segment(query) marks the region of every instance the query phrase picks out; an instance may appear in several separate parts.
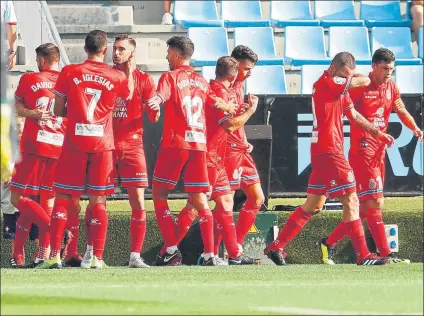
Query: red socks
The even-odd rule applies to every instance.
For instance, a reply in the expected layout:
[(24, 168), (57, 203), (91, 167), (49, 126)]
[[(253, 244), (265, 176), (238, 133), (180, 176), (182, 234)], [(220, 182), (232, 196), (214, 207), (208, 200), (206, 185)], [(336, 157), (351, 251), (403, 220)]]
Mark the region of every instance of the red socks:
[(92, 215), (91, 208), (88, 206), (87, 205), (86, 212), (84, 218), (84, 228), (86, 239), (86, 244), (92, 246), (93, 244), (92, 239), (92, 235), (90, 229), (90, 224), (92, 219)]
[(168, 204), (166, 200), (162, 200), (154, 202), (155, 211), (158, 224), (160, 230), (164, 240), (164, 250), (167, 247), (176, 246), (177, 244), (175, 234), (173, 219), (172, 213), (169, 209)]
[(27, 239), (28, 238), (31, 227), (31, 222), (26, 218), (24, 214), (21, 213), (17, 221), (16, 226), (15, 238), (14, 243), (15, 241), (13, 256), (15, 258), (19, 255), (25, 256), (24, 255), (24, 246)]
[(366, 242), (365, 235), (362, 223), (360, 219), (358, 219), (353, 221), (344, 223), (345, 233), (348, 235), (352, 242), (353, 247), (357, 256), (357, 262), (358, 264), (364, 259), (370, 255)]
[(63, 236), (67, 221), (68, 209), (70, 201), (66, 199), (60, 198), (56, 198), (55, 201), (53, 210), (51, 218), (50, 233), (50, 244), (51, 248), (50, 259), (52, 259), (58, 254), (60, 254)]
[[(219, 208), (215, 208), (214, 212), (214, 216), (216, 224), (218, 231), (222, 233), (222, 238), (230, 258), (234, 259), (239, 256), (238, 243), (237, 244), (236, 230), (235, 225), (233, 219), (233, 211), (228, 212), (223, 209)], [(215, 237), (215, 254), (219, 253), (218, 252), (219, 242), (217, 245)]]
[[(214, 212), (213, 210), (214, 226), (214, 253), (217, 257), (219, 252), (219, 247), (222, 240), (222, 232), (223, 228), (222, 224), (218, 223), (217, 216), (220, 214), (217, 214), (218, 209), (215, 208)], [(234, 227), (235, 229), (235, 226), (233, 222)]]
[(272, 242), (269, 246), (270, 249), (275, 250), (280, 250), (284, 248), (295, 236), (299, 234), (299, 233), (305, 225), (311, 218), (312, 216), (304, 211), (301, 207), (298, 207), (290, 216), (278, 236), (276, 240)]
[(385, 257), (391, 253), (387, 240), (382, 216), (382, 212), (381, 208), (369, 208), (367, 211), (367, 221), (370, 232), (373, 238), (379, 252), (380, 256)]
[(90, 229), (92, 237), (93, 245), (93, 253), (99, 260), (103, 260), (103, 254), (105, 246), (108, 226), (108, 218), (106, 210), (106, 203), (98, 203), (93, 205), (91, 209), (92, 213), (92, 219), (90, 225)]
[(236, 227), (237, 235), (237, 241), (239, 244), (243, 244), (245, 238), (248, 232), (254, 223), (257, 215), (261, 207), (261, 205), (250, 204), (249, 202), (246, 202), (243, 207), (240, 211)]
[(146, 233), (146, 214), (145, 210), (132, 210), (131, 218), (130, 223), (130, 233), (131, 239), (130, 252), (141, 253)]
[(78, 256), (78, 248), (79, 228), (79, 213), (78, 215), (74, 213), (72, 214), (69, 213), (68, 216), (67, 228), (72, 234), (72, 239), (68, 246), (68, 251), (66, 256), (66, 260), (74, 256)]
[(346, 236), (345, 229), (345, 222), (341, 221), (335, 229), (328, 235), (327, 240), (326, 242), (328, 246), (333, 247)]
[(204, 248), (204, 253), (208, 254), (209, 253), (214, 253), (214, 238), (213, 234), (214, 226), (214, 222), (211, 210), (207, 209), (203, 210), (200, 210), (199, 213), (200, 218), (199, 222)]
[(34, 223), (39, 226), (40, 229), (48, 229), (50, 222), (50, 217), (46, 213), (44, 209), (36, 202), (31, 199), (24, 197), (22, 197), (17, 204), (17, 209), (21, 212), (21, 216), (23, 213), (29, 222)]
[(175, 227), (176, 235), (176, 244), (178, 245), (182, 240), (185, 236), (190, 228), (191, 225), (197, 216), (197, 212), (195, 209), (184, 207), (184, 208), (178, 215)]

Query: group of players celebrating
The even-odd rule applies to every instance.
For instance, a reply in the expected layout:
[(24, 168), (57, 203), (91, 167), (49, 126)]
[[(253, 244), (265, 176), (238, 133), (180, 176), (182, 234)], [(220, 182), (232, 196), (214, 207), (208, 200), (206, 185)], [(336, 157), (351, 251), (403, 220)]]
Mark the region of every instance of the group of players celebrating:
[[(102, 268), (106, 266), (103, 259), (108, 224), (106, 198), (118, 183), (127, 189), (131, 209), (130, 232), (131, 238), (129, 267), (149, 268), (140, 255), (146, 232), (146, 214), (144, 202), (144, 189), (149, 186), (144, 152), (142, 117), (145, 112), (153, 124), (164, 115), (163, 133), (152, 182), (152, 196), (158, 225), (165, 242), (155, 261), (156, 266), (180, 265), (183, 259), (177, 247), (198, 215), (204, 250), (198, 264), (207, 266), (259, 264), (260, 260), (252, 258), (243, 253), (242, 244), (264, 201), (264, 196), (255, 164), (250, 154), (253, 148), (246, 138), (244, 125), (257, 109), (258, 97), (249, 94), (245, 103), (244, 84), (259, 58), (249, 47), (238, 45), (230, 55), (219, 58), (216, 65), (216, 78), (209, 83), (189, 65), (195, 48), (190, 39), (183, 36), (174, 36), (168, 40), (167, 58), (170, 70), (160, 77), (157, 89), (151, 76), (137, 69), (135, 63), (136, 41), (125, 33), (116, 37), (113, 46), (113, 68), (104, 62), (107, 52), (107, 33), (95, 29), (85, 37), (86, 62), (66, 66), (59, 72), (60, 52), (53, 43), (43, 44), (36, 49), (39, 72), (22, 75), (15, 95), (17, 114), (27, 118), (20, 143), (21, 160), (16, 163), (11, 182), (11, 202), (22, 214), (18, 217), (12, 263), (17, 267), (24, 267), (24, 246), (32, 222), (39, 226), (39, 243), (32, 267), (43, 269), (62, 268), (61, 247), (64, 233), (67, 228), (73, 237), (66, 251), (65, 262), (76, 262), (83, 268)], [(394, 139), (386, 133), (390, 112), (395, 110), (404, 124), (422, 141), (423, 134), (405, 108), (396, 86), (391, 79), (395, 58), (392, 52), (383, 48), (375, 52), (372, 59), (373, 69), (369, 76), (355, 74), (355, 58), (348, 52), (336, 54), (329, 68), (314, 85), (312, 98), (313, 124), (311, 152), (312, 169), (306, 202), (292, 213), (276, 240), (267, 246), (264, 252), (276, 265), (284, 265), (286, 255), (282, 249), (322, 207), (327, 196), (340, 199), (343, 206), (343, 219), (336, 229), (320, 242), (323, 263), (332, 265), (336, 243), (347, 235), (351, 239), (359, 265), (379, 265), (389, 263), (409, 263), (409, 260), (396, 258), (391, 252), (386, 239), (382, 217), (385, 147), (393, 144)], [(168, 205), (168, 195), (175, 187), (181, 176), (184, 181), (184, 189), (189, 195), (186, 205), (175, 219)], [(77, 243), (79, 229), (80, 197), (84, 192), (89, 198), (84, 222), (87, 247), (83, 258), (78, 254)], [(343, 115), (351, 121), (351, 148), (348, 162), (343, 154)], [(233, 194), (238, 189), (242, 189), (248, 197), (235, 224), (233, 220)], [(379, 252), (378, 256), (368, 251), (361, 219), (366, 219)], [(222, 239), (228, 253), (228, 262), (218, 257), (218, 249)], [(210, 210), (207, 199), (215, 201), (214, 209)]]

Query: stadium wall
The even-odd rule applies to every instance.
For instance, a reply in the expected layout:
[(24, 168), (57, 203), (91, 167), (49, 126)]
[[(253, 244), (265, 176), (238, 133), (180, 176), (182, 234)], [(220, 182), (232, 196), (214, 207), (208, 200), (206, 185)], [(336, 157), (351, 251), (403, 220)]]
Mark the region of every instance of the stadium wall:
[[(315, 244), (319, 238), (328, 235), (335, 226), (340, 222), (342, 212), (335, 211), (331, 212), (324, 212), (313, 217), (311, 221), (295, 239), (284, 249), (288, 254), (287, 263), (292, 264), (315, 264), (320, 263), (320, 252)], [(409, 258), (413, 262), (423, 262), (424, 239), (422, 226), (423, 220), (423, 212), (418, 210), (413, 212), (409, 211), (388, 212), (384, 215), (386, 224), (397, 223), (399, 230), (399, 255), (403, 258)], [(105, 252), (105, 262), (111, 266), (127, 266), (128, 258), (130, 243), (129, 226), (130, 212), (114, 212), (110, 214), (108, 235)], [(152, 263), (162, 244), (162, 238), (157, 223), (154, 212), (148, 212), (147, 221), (147, 232), (142, 254), (147, 263)], [(337, 263), (355, 263), (355, 255), (350, 241), (346, 238), (339, 244), (335, 259)], [(2, 238), (1, 243), (1, 268), (9, 267), (9, 261), (11, 257), (11, 242)], [(85, 250), (84, 222), (82, 217), (80, 222), (79, 251)], [(26, 249), (27, 263), (35, 252), (35, 242), (28, 242)], [(279, 212), (279, 228), (283, 226), (291, 212)], [(371, 251), (375, 251), (375, 246), (366, 227), (367, 241)], [(196, 236), (199, 241), (200, 236)]]

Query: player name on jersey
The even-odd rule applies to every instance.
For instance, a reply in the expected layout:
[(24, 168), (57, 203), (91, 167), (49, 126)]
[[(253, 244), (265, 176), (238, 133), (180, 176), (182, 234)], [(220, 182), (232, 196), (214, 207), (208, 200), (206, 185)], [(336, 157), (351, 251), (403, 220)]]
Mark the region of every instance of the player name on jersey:
[(76, 77), (73, 78), (74, 83), (78, 85), (79, 84), (83, 81), (88, 82), (94, 82), (99, 83), (104, 86), (110, 91), (114, 88), (114, 84), (113, 84), (108, 80), (105, 78), (101, 76), (89, 74), (82, 74), (82, 80), (81, 80)]
[(177, 85), (180, 90), (186, 87), (190, 86), (195, 86), (199, 88), (206, 93), (207, 89), (205, 83), (197, 80), (191, 79), (185, 79), (177, 83)]
[(33, 85), (31, 85), (31, 87), (32, 91), (36, 92), (37, 91), (40, 89), (53, 89), (53, 83), (51, 82), (38, 82)]

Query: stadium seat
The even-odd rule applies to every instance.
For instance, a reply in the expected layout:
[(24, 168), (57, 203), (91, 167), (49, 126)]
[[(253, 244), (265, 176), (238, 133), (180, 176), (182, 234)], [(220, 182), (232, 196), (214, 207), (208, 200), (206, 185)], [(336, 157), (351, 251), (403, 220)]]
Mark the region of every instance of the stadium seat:
[(324, 27), (337, 26), (364, 26), (364, 20), (357, 20), (355, 14), (354, 5), (354, 1), (314, 1), (315, 7), (315, 19), (319, 20), (321, 21), (320, 25)]
[(197, 27), (215, 27), (224, 26), (223, 21), (218, 18), (218, 15), (215, 1), (178, 1), (180, 0), (174, 2), (174, 20), (176, 24), (180, 24), (182, 28)]
[(419, 30), (418, 37), (418, 57), (422, 59), (424, 59), (424, 37), (423, 39), (424, 35), (423, 27), (422, 26)]
[(251, 75), (247, 80), (246, 87), (246, 91), (255, 95), (274, 95), (285, 94), (287, 93), (286, 89), (287, 89), (285, 74), (285, 70), (283, 66), (274, 65), (272, 66), (257, 66), (253, 68)]
[(329, 57), (333, 58), (336, 54), (340, 52), (345, 51), (349, 52), (354, 55), (356, 60), (357, 64), (371, 64), (371, 55), (370, 51), (369, 42), (368, 29), (365, 27), (329, 27), (329, 38), (328, 42), (329, 50)]
[(201, 70), (201, 74), (208, 82), (212, 79), (215, 79), (215, 74), (216, 66), (203, 66)]
[(192, 64), (195, 66), (204, 66), (215, 65), (217, 60), (222, 56), (229, 56), (229, 51), (227, 33), (226, 29), (223, 27), (209, 27), (205, 28), (188, 28), (188, 36), (193, 42), (195, 46), (195, 50), (192, 59)]
[(395, 81), (399, 88), (401, 93), (408, 93), (415, 94), (413, 93), (419, 94), (418, 93), (422, 94), (424, 91), (423, 87), (424, 83), (423, 78), (423, 65), (416, 65), (414, 66), (397, 66), (395, 70), (396, 72), (396, 76)]
[(270, 26), (270, 21), (263, 19), (262, 15), (262, 11), (260, 1), (255, 0), (253, 1), (241, 1), (225, 0), (221, 2), (221, 16), (224, 21), (226, 27), (240, 27), (257, 26), (255, 27), (264, 26)]
[(395, 54), (396, 60), (396, 65), (410, 65), (421, 64), (421, 59), (417, 58), (414, 58), (412, 49), (411, 36), (411, 32), (410, 28), (406, 27), (374, 27), (371, 31), (371, 51), (373, 52), (381, 47), (385, 47), (391, 50)]
[(399, 0), (395, 1), (361, 1), (360, 12), (360, 19), (365, 21), (365, 22), (368, 27), (372, 27), (376, 26), (381, 27), (398, 27), (407, 26), (409, 27), (411, 23), (411, 19), (402, 19), (400, 5)]
[(324, 31), (322, 27), (318, 26), (307, 27), (291, 26), (285, 27), (284, 47), (285, 55), (285, 60), (290, 62), (295, 66), (300, 66), (306, 64), (329, 64), (331, 61), (326, 54), (324, 39)]
[(234, 46), (240, 45), (244, 45), (249, 47), (257, 54), (259, 59), (257, 65), (284, 65), (284, 59), (280, 57), (277, 57), (275, 47), (274, 36), (273, 31), (271, 27), (246, 27), (244, 28), (235, 28), (234, 33)]
[(320, 22), (319, 20), (314, 20), (312, 16), (309, 0), (289, 1), (285, 1), (271, 0), (270, 14), (272, 23), (274, 25), (277, 27), (294, 26), (319, 26)]
[(319, 78), (323, 73), (323, 72), (329, 68), (329, 65), (303, 65), (301, 68), (301, 94), (312, 94), (312, 89), (313, 85)]

